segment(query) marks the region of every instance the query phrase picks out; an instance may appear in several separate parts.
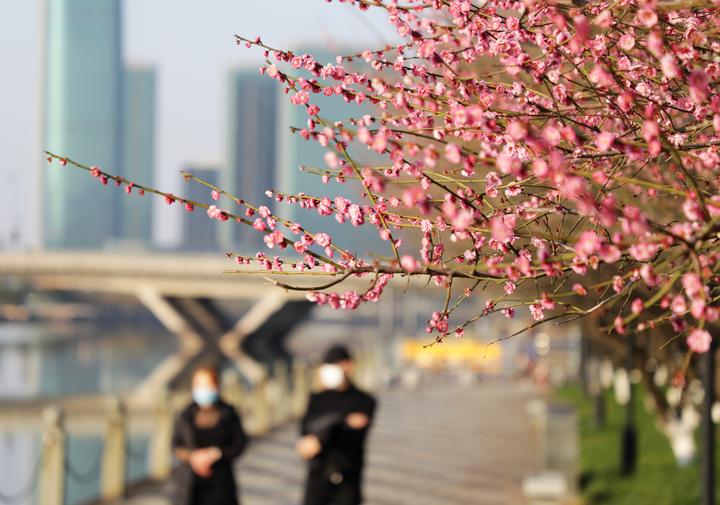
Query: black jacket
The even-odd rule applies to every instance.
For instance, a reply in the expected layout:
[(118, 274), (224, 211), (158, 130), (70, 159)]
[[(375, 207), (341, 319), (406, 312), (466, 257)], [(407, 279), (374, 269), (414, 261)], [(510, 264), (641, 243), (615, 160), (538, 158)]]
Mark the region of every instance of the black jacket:
[(376, 399), (351, 384), (345, 391), (324, 391), (311, 396), (306, 414), (301, 424), (301, 435), (314, 434), (320, 439), (322, 447), (321, 453), (311, 460), (309, 480), (319, 484), (327, 480), (332, 473), (340, 473), (344, 479), (360, 484), (364, 461), (365, 443), (369, 427), (357, 430), (349, 427), (344, 420), (348, 414), (357, 412), (366, 414), (371, 421), (376, 407)]
[[(211, 479), (211, 485), (222, 495), (227, 498), (227, 504), (232, 505), (237, 504), (237, 487), (233, 472), (232, 463), (244, 450), (248, 441), (239, 416), (233, 407), (219, 400), (216, 406), (220, 412), (218, 423), (212, 429), (218, 441), (217, 445), (222, 452), (222, 457), (213, 467), (213, 473)], [(181, 448), (191, 450), (199, 448), (196, 438), (196, 428), (193, 423), (196, 413), (199, 408), (197, 404), (192, 403), (177, 416), (172, 442), (173, 449)], [(175, 471), (176, 495), (173, 505), (193, 505), (193, 495), (195, 483), (199, 478), (193, 471), (189, 463), (181, 462)]]

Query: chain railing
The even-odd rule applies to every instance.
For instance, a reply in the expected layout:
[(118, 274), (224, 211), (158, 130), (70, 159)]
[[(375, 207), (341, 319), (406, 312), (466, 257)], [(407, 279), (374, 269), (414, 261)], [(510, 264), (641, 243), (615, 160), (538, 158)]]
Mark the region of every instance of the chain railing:
[[(139, 447), (130, 443), (128, 422), (134, 411), (129, 411), (121, 398), (111, 398), (104, 411), (100, 410), (96, 415), (104, 427), (101, 432), (102, 446), (91, 466), (80, 465), (69, 458), (66, 416), (72, 418), (73, 410), (52, 406), (45, 408), (42, 415), (43, 419), (40, 454), (36, 465), (26, 484), (15, 491), (0, 490), (0, 505), (23, 505), (32, 501), (45, 505), (66, 505), (66, 487), (69, 481), (81, 486), (99, 483), (99, 501), (111, 501), (123, 497), (128, 489), (128, 463), (147, 461), (147, 478), (156, 481), (163, 481), (170, 477), (173, 464), (171, 445), (174, 418), (181, 405), (189, 399), (188, 394), (166, 394), (151, 407), (143, 410), (142, 416), (152, 416), (146, 446)], [(261, 436), (303, 414), (310, 389), (310, 378), (308, 369), (302, 362), (294, 361), (289, 369), (285, 363), (276, 365), (272, 375), (252, 386), (245, 386), (238, 379), (223, 385), (223, 398), (241, 413), (246, 429), (251, 436)], [(98, 402), (97, 396), (87, 402)], [(97, 404), (91, 406), (98, 411)]]
[(87, 468), (81, 469), (72, 462), (66, 451), (64, 463), (64, 468), (65, 474), (68, 479), (81, 486), (87, 486), (96, 483), (100, 476), (101, 461), (102, 455), (102, 450), (98, 450), (91, 465), (90, 464)]
[[(123, 497), (128, 489), (128, 462), (147, 461), (147, 478), (156, 481), (164, 481), (170, 477), (173, 464), (171, 445), (174, 418), (181, 405), (189, 400), (188, 394), (166, 394), (142, 412), (151, 418), (147, 444), (143, 447), (133, 446), (130, 442), (128, 424), (130, 413), (122, 398), (113, 398), (96, 415), (104, 426), (101, 433), (102, 447), (92, 465), (85, 468), (70, 459), (67, 449), (68, 435), (66, 424), (66, 413), (71, 419), (74, 411), (69, 406), (66, 412), (58, 406), (47, 407), (43, 412), (42, 443), (37, 463), (26, 485), (15, 492), (0, 491), (0, 505), (22, 505), (35, 497), (35, 502), (44, 505), (65, 505), (67, 479), (81, 486), (99, 482), (99, 500), (110, 501)], [(236, 377), (223, 382), (223, 398), (240, 412), (248, 435), (259, 437), (303, 415), (313, 386), (311, 374), (306, 364), (299, 361), (277, 363), (273, 368), (274, 373), (252, 386), (246, 386)], [(378, 365), (377, 358), (373, 352), (359, 354), (356, 380), (366, 387), (372, 388)], [(93, 397), (91, 406), (97, 411), (98, 397)], [(82, 403), (74, 402), (73, 408), (83, 409)]]
[(148, 445), (144, 444), (140, 447), (135, 447), (133, 443), (128, 439), (127, 443), (126, 448), (127, 459), (131, 462), (138, 463), (146, 463), (148, 458)]

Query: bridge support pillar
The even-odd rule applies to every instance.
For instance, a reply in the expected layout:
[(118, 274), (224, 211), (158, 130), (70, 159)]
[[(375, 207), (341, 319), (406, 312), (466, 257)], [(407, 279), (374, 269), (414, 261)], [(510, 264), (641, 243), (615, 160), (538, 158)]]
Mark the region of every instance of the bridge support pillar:
[(262, 297), (230, 328), (218, 339), (218, 345), (223, 354), (233, 361), (236, 365), (251, 382), (258, 384), (266, 378), (267, 372), (265, 368), (242, 351), (242, 342), (253, 333), (257, 331), (283, 307), (287, 301), (285, 295), (278, 291)]
[(65, 461), (65, 438), (63, 414), (58, 407), (48, 407), (43, 413), (43, 421), (45, 426), (42, 441), (41, 467), (39, 477), (39, 503), (46, 505), (64, 505)]
[(188, 317), (174, 304), (166, 297), (151, 289), (145, 289), (137, 293), (138, 298), (168, 330), (178, 338), (180, 343), (180, 349), (174, 354), (165, 359), (137, 389), (135, 395), (149, 403), (155, 401), (159, 395), (170, 386), (173, 381), (183, 374), (200, 355), (204, 347), (204, 339), (192, 325)]
[(126, 480), (127, 455), (126, 415), (124, 405), (120, 399), (115, 399), (110, 403), (102, 460), (100, 490), (101, 499), (108, 501), (120, 498), (125, 494)]
[(138, 389), (135, 394), (149, 402), (153, 401), (164, 388), (175, 387), (183, 378), (187, 378), (194, 366), (204, 361), (218, 362), (224, 357), (232, 361), (250, 382), (257, 383), (263, 379), (267, 373), (265, 366), (248, 356), (242, 349), (243, 340), (249, 335), (257, 331), (283, 307), (287, 300), (284, 294), (275, 292), (260, 299), (232, 326), (208, 298), (175, 298), (165, 296), (151, 289), (138, 291), (138, 298), (157, 318), (166, 328), (177, 336), (181, 345), (179, 351), (165, 360)]

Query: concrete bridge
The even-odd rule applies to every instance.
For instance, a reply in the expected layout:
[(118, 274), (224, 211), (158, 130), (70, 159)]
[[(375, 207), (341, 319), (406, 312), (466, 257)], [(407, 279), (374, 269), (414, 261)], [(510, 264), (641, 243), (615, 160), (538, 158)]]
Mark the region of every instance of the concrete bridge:
[[(187, 255), (152, 253), (108, 253), (70, 251), (66, 252), (0, 253), (0, 277), (20, 279), (36, 290), (119, 294), (137, 298), (180, 342), (179, 351), (162, 362), (133, 395), (139, 401), (151, 402), (166, 389), (173, 389), (184, 380), (197, 363), (230, 359), (250, 382), (259, 382), (279, 359), (290, 360), (284, 340), (294, 326), (309, 314), (314, 305), (307, 301), (303, 291), (285, 291), (272, 284), (266, 276), (232, 273), (238, 270), (237, 265), (221, 255)], [(379, 304), (378, 315), (394, 322), (396, 309), (415, 313), (418, 309), (403, 294), (416, 286), (403, 281), (388, 286), (383, 304)], [(244, 313), (238, 320), (229, 320), (217, 306), (217, 300), (235, 300), (248, 305)], [(368, 281), (352, 278), (342, 284), (348, 289), (365, 290), (368, 285)], [(301, 278), (306, 285), (323, 284), (329, 277)], [(393, 307), (394, 298), (406, 305)]]

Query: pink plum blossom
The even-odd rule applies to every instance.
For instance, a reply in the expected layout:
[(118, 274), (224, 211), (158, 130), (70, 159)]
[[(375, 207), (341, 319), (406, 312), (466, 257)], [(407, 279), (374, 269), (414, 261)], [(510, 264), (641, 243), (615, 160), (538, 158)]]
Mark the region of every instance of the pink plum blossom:
[(688, 346), (694, 353), (704, 353), (710, 350), (712, 339), (711, 335), (705, 330), (696, 328), (691, 331), (686, 340)]

